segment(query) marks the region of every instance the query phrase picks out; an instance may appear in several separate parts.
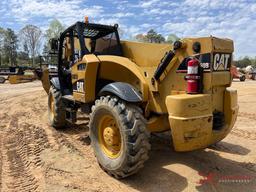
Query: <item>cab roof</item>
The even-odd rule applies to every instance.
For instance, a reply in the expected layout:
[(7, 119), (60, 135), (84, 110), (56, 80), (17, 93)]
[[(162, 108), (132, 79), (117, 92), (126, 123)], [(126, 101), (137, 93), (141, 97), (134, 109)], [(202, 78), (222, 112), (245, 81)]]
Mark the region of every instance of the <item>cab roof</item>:
[(118, 25), (116, 24), (113, 26), (109, 25), (105, 25), (92, 23), (76, 22), (75, 24), (67, 28), (63, 33), (64, 34), (68, 34), (68, 32), (72, 31), (76, 31), (78, 34), (78, 32), (82, 33), (85, 38), (97, 39), (101, 37), (103, 37), (109, 34), (117, 31)]

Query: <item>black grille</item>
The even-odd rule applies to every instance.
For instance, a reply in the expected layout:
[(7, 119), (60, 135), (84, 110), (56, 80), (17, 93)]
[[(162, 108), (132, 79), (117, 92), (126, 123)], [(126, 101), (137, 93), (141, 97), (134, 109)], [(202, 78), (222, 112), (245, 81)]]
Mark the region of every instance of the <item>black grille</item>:
[(221, 130), (224, 126), (225, 123), (224, 114), (223, 112), (214, 112), (213, 115), (213, 130)]

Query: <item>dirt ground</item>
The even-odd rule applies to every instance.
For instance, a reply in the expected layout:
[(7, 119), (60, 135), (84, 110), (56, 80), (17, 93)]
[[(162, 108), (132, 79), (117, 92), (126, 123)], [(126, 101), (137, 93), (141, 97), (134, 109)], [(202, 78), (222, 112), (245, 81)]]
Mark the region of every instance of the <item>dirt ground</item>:
[(144, 192), (159, 191), (157, 192), (184, 191), (256, 191), (256, 81), (234, 82), (232, 87), (238, 89), (240, 110), (238, 119), (232, 132), (221, 142), (207, 149), (184, 153), (178, 153), (173, 150), (169, 137), (161, 135), (155, 135), (151, 137), (152, 148), (149, 160), (145, 163), (145, 167), (137, 174), (128, 178), (119, 181), (107, 175), (98, 165), (91, 148), (86, 140), (88, 133), (87, 116), (81, 117), (78, 124), (63, 130), (56, 130), (48, 125), (47, 112), (47, 94), (43, 91), (40, 81), (16, 85), (0, 84), (0, 191), (4, 192), (11, 191), (45, 191), (50, 192), (57, 191), (67, 192), (72, 191), (77, 192), (84, 191), (111, 192), (115, 191), (126, 192), (140, 191)]

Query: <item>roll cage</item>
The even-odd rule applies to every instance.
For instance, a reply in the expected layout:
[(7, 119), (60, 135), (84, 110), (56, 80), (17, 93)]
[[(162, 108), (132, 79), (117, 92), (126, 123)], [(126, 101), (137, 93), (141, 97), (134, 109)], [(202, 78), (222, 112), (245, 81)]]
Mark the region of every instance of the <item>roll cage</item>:
[[(60, 36), (58, 46), (58, 73), (61, 89), (63, 93), (65, 89), (71, 90), (70, 68), (70, 67), (79, 60), (76, 59), (82, 59), (84, 55), (90, 54), (101, 55), (115, 55), (122, 56), (122, 51), (118, 31), (118, 26), (116, 23), (114, 26), (91, 23), (78, 22), (73, 25), (67, 28)], [(100, 52), (95, 51), (95, 47), (99, 39), (102, 39), (110, 34), (110, 41), (109, 46), (105, 47), (104, 51)], [(64, 43), (66, 38), (69, 38), (69, 43), (71, 52), (70, 57), (68, 63), (63, 57), (63, 53)], [(90, 43), (94, 43), (94, 49), (89, 50), (86, 44), (85, 39), (89, 39)], [(79, 45), (80, 50), (78, 52), (75, 48), (75, 38)], [(112, 37), (114, 36), (115, 46), (110, 46)]]

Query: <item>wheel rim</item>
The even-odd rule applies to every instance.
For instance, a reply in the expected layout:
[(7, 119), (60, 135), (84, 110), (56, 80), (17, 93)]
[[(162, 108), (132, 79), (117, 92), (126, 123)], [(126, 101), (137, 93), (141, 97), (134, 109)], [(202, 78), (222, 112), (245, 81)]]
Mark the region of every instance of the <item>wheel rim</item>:
[(120, 155), (122, 143), (121, 140), (120, 130), (114, 118), (115, 117), (113, 117), (109, 115), (105, 115), (100, 119), (99, 124), (99, 126), (98, 131), (99, 129), (98, 135), (99, 139), (99, 143), (102, 150), (109, 158), (116, 158)]
[(50, 111), (50, 117), (52, 121), (54, 119), (55, 111), (54, 99), (52, 95), (50, 97), (50, 105), (49, 103)]

